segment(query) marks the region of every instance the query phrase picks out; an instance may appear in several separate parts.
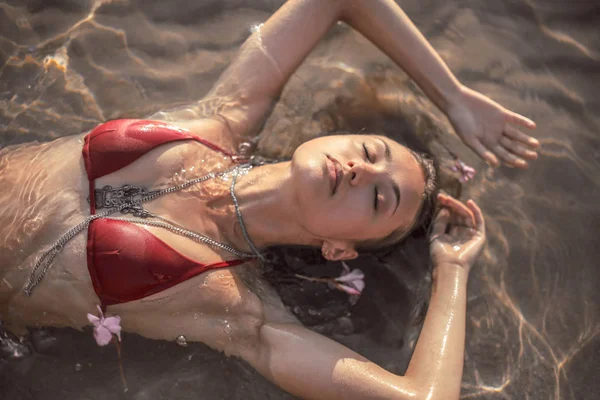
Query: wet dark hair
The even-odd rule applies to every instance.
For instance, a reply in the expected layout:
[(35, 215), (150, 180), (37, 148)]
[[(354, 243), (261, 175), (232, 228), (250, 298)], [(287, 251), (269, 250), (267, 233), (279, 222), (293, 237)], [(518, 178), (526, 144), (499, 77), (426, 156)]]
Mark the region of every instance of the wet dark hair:
[(369, 252), (381, 250), (399, 243), (412, 232), (426, 233), (429, 229), (434, 215), (437, 202), (437, 195), (439, 191), (439, 167), (435, 159), (424, 153), (419, 153), (412, 150), (408, 149), (420, 166), (422, 171), (425, 183), (423, 198), (415, 219), (412, 225), (409, 229), (403, 228), (398, 228), (384, 238), (366, 241), (359, 243), (356, 247), (359, 252)]
[[(401, 343), (408, 343), (416, 339), (414, 333), (420, 331), (412, 327), (422, 324), (427, 311), (431, 282), (431, 265), (429, 256), (427, 235), (435, 212), (440, 178), (438, 161), (426, 153), (415, 151), (407, 147), (419, 165), (425, 182), (422, 201), (411, 228), (398, 228), (385, 238), (375, 239), (356, 244), (356, 248), (360, 254), (360, 263), (368, 265), (363, 269), (367, 278), (386, 283), (366, 288), (369, 294), (361, 297), (360, 303), (355, 304), (357, 298), (350, 299), (343, 293), (313, 282), (298, 279), (296, 274), (323, 277), (329, 277), (339, 275), (340, 263), (324, 260), (320, 249), (306, 246), (281, 246), (270, 248), (266, 255), (267, 260), (262, 266), (262, 276), (275, 290), (283, 302), (305, 326), (318, 328), (320, 332), (329, 335), (334, 333), (344, 335), (368, 332), (385, 332), (396, 341), (399, 336), (388, 333), (406, 330), (401, 335)], [(385, 317), (385, 310), (394, 310), (394, 323), (390, 324), (389, 318)], [(349, 134), (339, 131), (322, 135)]]

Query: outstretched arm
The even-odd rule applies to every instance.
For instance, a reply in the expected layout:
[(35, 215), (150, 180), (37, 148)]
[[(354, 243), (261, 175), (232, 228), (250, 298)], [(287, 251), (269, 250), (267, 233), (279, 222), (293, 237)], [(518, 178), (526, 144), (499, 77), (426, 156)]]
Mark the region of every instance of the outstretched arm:
[(498, 157), (510, 166), (527, 167), (526, 159), (534, 159), (538, 156), (533, 150), (539, 145), (535, 139), (519, 131), (513, 125), (534, 128), (534, 122), (504, 108), (486, 97), (461, 85), (440, 57), (402, 10), (393, 0), (289, 0), (256, 32), (244, 44), (237, 58), (217, 82), (203, 103), (212, 109), (213, 114), (223, 120), (236, 141), (255, 133), (289, 78), (332, 25), (339, 20), (345, 21), (368, 38), (410, 75), (436, 105), (447, 114), (456, 131), (463, 141), (479, 155), (493, 165), (498, 165)]
[(471, 200), (468, 204), (469, 215), (458, 215), (462, 208), (457, 201), (447, 196), (441, 196), (440, 201), (445, 208), (436, 219), (432, 235), (432, 258), (435, 264), (434, 282), (429, 309), (418, 341), (406, 374), (402, 376), (392, 374), (342, 345), (300, 326), (289, 324), (265, 323), (260, 330), (260, 346), (255, 357), (248, 360), (259, 372), (287, 391), (302, 398), (323, 399), (458, 399), (460, 392), (464, 353), (466, 294), (467, 279), (470, 267), (474, 262), (485, 240), (485, 229), (483, 217), (478, 207)]

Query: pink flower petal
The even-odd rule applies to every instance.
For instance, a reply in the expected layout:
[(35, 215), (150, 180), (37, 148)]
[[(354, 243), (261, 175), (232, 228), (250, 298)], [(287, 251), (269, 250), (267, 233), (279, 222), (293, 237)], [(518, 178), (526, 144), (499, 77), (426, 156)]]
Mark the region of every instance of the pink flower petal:
[(120, 333), (121, 333), (120, 318), (119, 316), (115, 316), (111, 317), (105, 318), (102, 324), (108, 331), (117, 335), (119, 339), (119, 341), (121, 340)]
[(89, 313), (87, 315), (88, 321), (94, 325), (94, 337), (98, 345), (104, 346), (112, 341), (112, 335), (115, 334), (118, 338), (120, 342), (121, 338), (121, 329), (120, 322), (121, 320), (119, 316), (114, 316), (105, 318), (100, 306), (98, 304), (97, 308), (99, 313), (99, 318)]
[(340, 289), (349, 294), (354, 295), (359, 295), (362, 293), (356, 289), (342, 284), (338, 284), (339, 289)]
[(362, 271), (359, 269), (354, 269), (353, 271), (347, 274), (341, 276), (337, 278), (335, 278), (336, 281), (341, 282), (351, 282), (351, 281), (364, 279), (364, 275)]
[(94, 325), (96, 327), (100, 325), (100, 318), (97, 317), (93, 315), (88, 313), (87, 315), (88, 321)]
[(350, 267), (343, 261), (341, 261), (341, 263), (343, 267), (344, 273), (343, 271), (342, 276), (345, 275), (350, 272)]
[(111, 342), (112, 337), (112, 333), (105, 327), (101, 325), (95, 328), (94, 329), (94, 337), (96, 341), (99, 346), (104, 346)]
[(476, 171), (473, 167), (466, 164), (460, 160), (456, 159), (454, 164), (451, 168), (453, 171), (460, 172), (461, 175), (458, 180), (462, 183), (468, 182), (470, 180), (475, 177)]
[(353, 281), (351, 284), (355, 289), (359, 291), (361, 294), (365, 286), (365, 282), (362, 280), (355, 280), (357, 281)]

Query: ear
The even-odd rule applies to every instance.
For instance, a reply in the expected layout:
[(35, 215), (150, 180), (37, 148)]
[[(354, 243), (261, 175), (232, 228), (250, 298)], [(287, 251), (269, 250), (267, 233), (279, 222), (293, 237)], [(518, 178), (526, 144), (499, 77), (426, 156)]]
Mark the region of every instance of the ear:
[(330, 261), (341, 261), (354, 259), (358, 257), (358, 253), (355, 249), (353, 244), (343, 241), (331, 241), (327, 240), (323, 242), (322, 249), (322, 254), (324, 258)]

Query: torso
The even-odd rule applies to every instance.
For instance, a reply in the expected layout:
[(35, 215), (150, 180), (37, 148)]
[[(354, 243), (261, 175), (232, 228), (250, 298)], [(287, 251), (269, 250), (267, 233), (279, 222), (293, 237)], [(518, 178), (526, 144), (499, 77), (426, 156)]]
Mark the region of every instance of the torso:
[[(21, 290), (30, 273), (35, 258), (64, 232), (90, 214), (88, 201), (88, 182), (81, 155), (84, 134), (43, 144), (5, 151), (0, 160), (0, 187), (14, 187), (10, 194), (1, 195), (5, 209), (0, 215), (0, 237), (8, 239), (2, 244), (0, 294), (0, 318), (12, 331), (19, 331), (25, 326), (67, 326), (79, 328), (88, 324), (86, 313), (95, 313), (99, 301), (93, 289), (86, 265), (86, 231), (75, 237), (56, 258), (47, 275), (31, 297), (24, 296)], [(247, 265), (210, 271), (196, 276), (171, 288), (142, 299), (109, 307), (108, 314), (115, 313), (121, 315), (123, 328), (150, 338), (172, 340), (181, 335), (237, 355), (242, 342), (254, 339), (264, 317), (263, 302), (241, 281), (240, 272), (254, 275)], [(151, 188), (174, 185), (230, 166), (231, 160), (195, 141), (182, 141), (159, 146), (124, 168), (96, 180), (96, 188), (109, 185), (116, 187), (129, 184)], [(211, 199), (228, 188), (223, 182), (214, 179), (181, 192), (167, 195), (145, 205), (146, 210), (182, 224), (187, 228), (219, 240), (220, 234), (214, 222)], [(212, 263), (236, 257), (223, 251), (219, 251), (163, 229), (145, 226), (148, 230), (184, 256), (201, 263)], [(202, 132), (202, 137), (226, 148), (232, 146), (223, 135), (221, 123), (210, 121), (178, 126), (196, 132)]]

